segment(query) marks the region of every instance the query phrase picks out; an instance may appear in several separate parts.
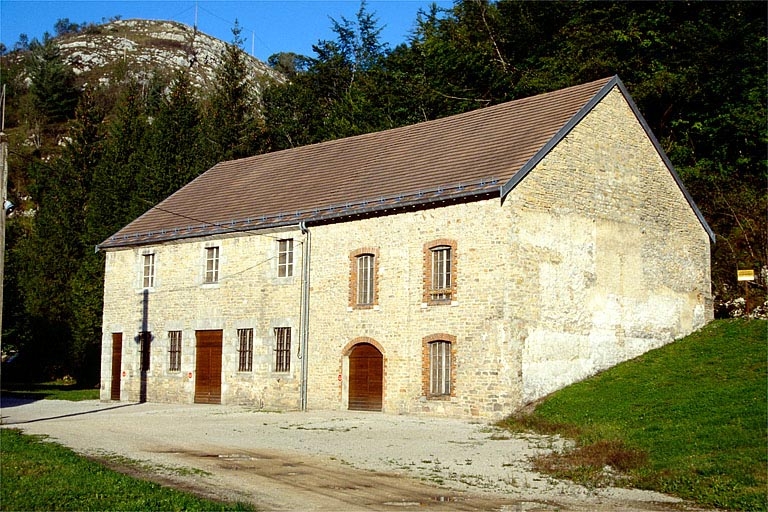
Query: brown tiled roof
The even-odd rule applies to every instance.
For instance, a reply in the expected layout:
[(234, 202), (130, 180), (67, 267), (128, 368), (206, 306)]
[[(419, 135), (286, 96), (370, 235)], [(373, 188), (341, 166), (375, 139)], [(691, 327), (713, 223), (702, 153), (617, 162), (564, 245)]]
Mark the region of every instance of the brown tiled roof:
[(616, 83), (614, 77), (419, 124), (231, 161), (219, 163), (102, 243), (100, 248), (140, 245), (175, 239), (315, 221), (478, 195), (497, 193), (568, 125), (603, 89)]

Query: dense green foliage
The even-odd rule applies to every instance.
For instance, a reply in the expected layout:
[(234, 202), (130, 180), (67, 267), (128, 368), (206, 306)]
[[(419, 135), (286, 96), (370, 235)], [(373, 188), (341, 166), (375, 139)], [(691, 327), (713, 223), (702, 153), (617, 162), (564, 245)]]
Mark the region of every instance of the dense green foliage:
[[(617, 441), (630, 450), (637, 450), (645, 454), (634, 467), (625, 468), (627, 484), (676, 495), (703, 505), (742, 510), (766, 510), (768, 489), (766, 444), (768, 356), (766, 341), (768, 322), (760, 320), (719, 320), (692, 335), (553, 394), (536, 407), (533, 416), (513, 418), (505, 424), (515, 429), (521, 425), (544, 427), (555, 425), (554, 431), (577, 436), (580, 449)], [(584, 468), (593, 462), (570, 457), (572, 467), (563, 463), (549, 464), (561, 475), (577, 478), (591, 472)], [(595, 468), (599, 474), (607, 462), (603, 461)]]
[(111, 470), (96, 462), (88, 460), (57, 444), (45, 442), (43, 438), (24, 435), (14, 430), (0, 429), (0, 443), (2, 450), (0, 461), (0, 471), (2, 478), (0, 489), (0, 510), (62, 510), (84, 511), (93, 510), (171, 511), (194, 510), (201, 511), (254, 510), (250, 505), (220, 503), (199, 498), (193, 495), (127, 476)]
[[(763, 228), (768, 202), (766, 81), (768, 77), (766, 13), (760, 2), (547, 2), (460, 0), (451, 8), (420, 13), (411, 40), (393, 49), (382, 43), (377, 19), (363, 3), (355, 19), (332, 20), (336, 39), (316, 43), (313, 57), (283, 53), (268, 60), (289, 79), (286, 83), (261, 84), (261, 97), (245, 70), (238, 26), (210, 91), (196, 91), (185, 75), (165, 76), (160, 69), (151, 79), (122, 78), (108, 87), (73, 89), (52, 39), (18, 46), (31, 56), (25, 61), (4, 56), (11, 147), (9, 188), (21, 211), (9, 219), (3, 334), (5, 345), (34, 352), (44, 378), (70, 373), (83, 383), (96, 378), (99, 341), (103, 255), (93, 253), (94, 246), (218, 161), (314, 143), (428, 120), (616, 74), (623, 80), (718, 238), (713, 248), (713, 289), (718, 301), (733, 299), (743, 292), (735, 277), (737, 268), (768, 269), (768, 231)], [(765, 274), (758, 272), (759, 280), (751, 284), (752, 306), (765, 301)], [(73, 25), (64, 19), (56, 31)]]

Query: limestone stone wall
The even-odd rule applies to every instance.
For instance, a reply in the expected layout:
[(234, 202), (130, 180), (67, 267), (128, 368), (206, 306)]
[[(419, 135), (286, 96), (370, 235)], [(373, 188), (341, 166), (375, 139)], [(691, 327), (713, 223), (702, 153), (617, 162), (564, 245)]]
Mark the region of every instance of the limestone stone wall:
[[(347, 409), (349, 398), (350, 353), (357, 343), (371, 343), (383, 354), (383, 411), (391, 413), (498, 418), (552, 391), (691, 332), (712, 319), (708, 236), (618, 89), (604, 98), (505, 198), (459, 203), (311, 226), (311, 283), (308, 342), (308, 407), (312, 409)], [(223, 330), (222, 402), (290, 410), (300, 407), (301, 249), (306, 237), (297, 229), (255, 234), (236, 233), (215, 238), (174, 242), (153, 247), (114, 250), (107, 253), (102, 362), (102, 399), (110, 398), (112, 333), (123, 333), (121, 399), (138, 400), (142, 391), (137, 333), (147, 330), (154, 335), (145, 392), (149, 401), (193, 402), (195, 384), (195, 331)], [(425, 290), (430, 249), (436, 245), (452, 248), (450, 300), (432, 300)], [(450, 341), (450, 394), (429, 397), (429, 341)], [(356, 307), (355, 261), (363, 253), (375, 257), (373, 303)], [(291, 372), (274, 372), (274, 327), (292, 327)], [(254, 329), (253, 371), (238, 372), (238, 328)], [(277, 278), (277, 239), (294, 238), (294, 277)], [(213, 285), (203, 284), (206, 247), (220, 246), (220, 281)], [(168, 331), (183, 331), (181, 370), (175, 373), (168, 369)], [(142, 255), (148, 251), (156, 256), (156, 285), (145, 294), (141, 285)]]
[[(518, 407), (520, 395), (521, 344), (506, 335), (505, 296), (505, 268), (513, 256), (504, 241), (506, 218), (496, 199), (353, 221), (312, 228), (312, 289), (310, 309), (309, 386), (309, 407), (331, 409), (347, 407), (348, 364), (346, 349), (357, 340), (374, 340), (384, 355), (384, 411), (392, 413), (425, 413), (449, 416), (499, 416)], [(453, 241), (455, 264), (455, 292), (450, 302), (437, 304), (426, 302), (424, 294), (425, 268), (424, 245), (433, 241), (443, 245)], [(376, 248), (379, 260), (377, 280), (378, 304), (371, 308), (357, 309), (349, 306), (348, 293), (351, 268), (349, 255), (359, 248)], [(452, 341), (453, 388), (449, 397), (429, 398), (424, 394), (425, 339)]]
[[(184, 241), (143, 248), (109, 251), (106, 260), (102, 353), (101, 399), (110, 399), (112, 333), (123, 333), (121, 399), (134, 401), (140, 399), (141, 383), (138, 332), (152, 332), (151, 361), (146, 386), (146, 400), (165, 402), (193, 402), (195, 386), (195, 332), (199, 330), (222, 330), (222, 402), (248, 404), (263, 407), (296, 409), (299, 405), (299, 321), (301, 282), (301, 233), (297, 230), (263, 233), (256, 235), (237, 234), (215, 239)], [(275, 372), (274, 327), (292, 327), (291, 367), (289, 372)], [(294, 238), (294, 269), (292, 277), (277, 277), (277, 239)], [(253, 329), (253, 369), (249, 372), (238, 372), (239, 351), (238, 329)], [(220, 246), (219, 281), (215, 284), (204, 284), (205, 247)], [(181, 371), (169, 371), (169, 331), (182, 331)], [(146, 292), (142, 287), (142, 255), (146, 253), (155, 253), (155, 286)]]
[(524, 266), (512, 266), (511, 280), (520, 286), (511, 292), (510, 302), (522, 306), (511, 325), (520, 325), (519, 337), (523, 344), (523, 401), (534, 400), (554, 390), (692, 332), (712, 319), (709, 238), (618, 89), (613, 89), (506, 198), (505, 207), (510, 213), (509, 245), (530, 258)]

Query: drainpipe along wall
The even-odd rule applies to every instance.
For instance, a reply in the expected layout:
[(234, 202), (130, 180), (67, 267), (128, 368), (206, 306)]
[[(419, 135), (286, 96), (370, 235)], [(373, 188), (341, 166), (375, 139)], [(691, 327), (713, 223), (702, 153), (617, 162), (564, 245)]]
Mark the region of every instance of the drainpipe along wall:
[(309, 334), (309, 309), (310, 287), (310, 265), (311, 243), (311, 234), (305, 222), (301, 222), (299, 226), (305, 238), (303, 245), (302, 266), (301, 318), (301, 330), (300, 351), (301, 369), (300, 392), (300, 408), (303, 412), (307, 410), (308, 378), (308, 354), (307, 350)]

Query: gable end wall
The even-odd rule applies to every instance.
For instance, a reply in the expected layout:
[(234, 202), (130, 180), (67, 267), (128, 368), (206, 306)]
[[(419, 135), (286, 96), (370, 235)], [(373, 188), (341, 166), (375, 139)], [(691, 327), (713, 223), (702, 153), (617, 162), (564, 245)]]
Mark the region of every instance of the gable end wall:
[(710, 242), (707, 234), (617, 87), (613, 89), (531, 172), (505, 199), (505, 208), (510, 214), (510, 244), (529, 259), (521, 266), (514, 265), (509, 274), (520, 287), (510, 291), (511, 325), (523, 326), (517, 329), (522, 344), (523, 400), (527, 402), (692, 332), (713, 318), (710, 279)]

